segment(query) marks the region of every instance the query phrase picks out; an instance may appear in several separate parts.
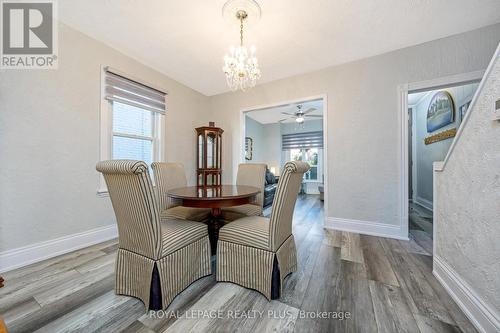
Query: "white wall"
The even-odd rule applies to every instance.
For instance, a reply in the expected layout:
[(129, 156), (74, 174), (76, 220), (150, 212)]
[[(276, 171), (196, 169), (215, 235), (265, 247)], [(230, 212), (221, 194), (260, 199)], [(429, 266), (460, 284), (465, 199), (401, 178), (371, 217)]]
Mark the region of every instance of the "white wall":
[[(473, 95), (477, 89), (479, 83), (473, 83), (431, 91), (418, 102), (413, 109), (415, 113), (416, 127), (416, 132), (414, 136), (414, 147), (416, 155), (416, 161), (413, 162), (416, 169), (416, 179), (413, 180), (415, 194), (417, 202), (422, 201), (424, 205), (432, 204), (433, 198), (433, 161), (443, 161), (454, 138), (451, 138), (433, 143), (425, 146), (424, 139), (429, 136), (452, 128), (459, 128), (461, 121), (459, 108), (465, 103), (471, 101)], [(427, 133), (427, 111), (433, 96), (440, 91), (447, 91), (452, 97), (455, 108), (455, 118), (454, 122), (431, 133)]]
[(435, 182), (434, 233), (435, 245), (434, 272), (441, 279), (476, 325), (480, 325), (483, 332), (498, 332), (500, 328), (500, 152), (499, 144), (500, 134), (500, 121), (492, 121), (495, 101), (500, 99), (500, 53), (496, 58), (496, 63), (474, 103), (469, 111), (469, 116), (454, 143), (455, 147), (451, 151), (449, 158), (445, 163), (444, 170), (435, 173)]
[(100, 65), (109, 65), (165, 89), (169, 94), (167, 99), (168, 109), (166, 120), (165, 156), (168, 161), (179, 161), (185, 164), (190, 183), (194, 183), (195, 153), (195, 127), (206, 123), (208, 119), (203, 111), (207, 109), (208, 98), (147, 67), (109, 47), (62, 24), (59, 30), (59, 70), (9, 70), (0, 72), (0, 152), (2, 167), (0, 171), (0, 252), (113, 224), (115, 220), (109, 197), (97, 197), (98, 175), (95, 169), (99, 154)]
[(383, 225), (401, 226), (401, 170), (400, 115), (398, 111), (398, 85), (410, 82), (416, 82), (461, 73), (485, 69), (500, 38), (500, 24), (492, 26), (342, 65), (261, 85), (245, 92), (228, 93), (215, 96), (210, 99), (212, 116), (225, 130), (224, 182), (229, 182), (233, 179), (240, 154), (240, 110), (295, 99), (327, 94), (328, 100), (328, 150), (329, 198), (327, 216), (343, 219), (377, 222)]
[(264, 141), (266, 147), (264, 153), (264, 160), (269, 168), (274, 167), (279, 170), (281, 163), (281, 139), (280, 124), (274, 123), (276, 124), (264, 124)]
[(266, 146), (264, 130), (264, 125), (257, 121), (247, 116), (245, 123), (245, 136), (252, 139), (252, 160), (247, 160), (244, 162), (253, 163), (266, 163)]
[(253, 155), (252, 160), (245, 162), (252, 163), (264, 163), (268, 165), (268, 167), (275, 167), (279, 168), (281, 164), (281, 145), (280, 124), (263, 124), (247, 116), (245, 117), (245, 137), (251, 137), (253, 141)]

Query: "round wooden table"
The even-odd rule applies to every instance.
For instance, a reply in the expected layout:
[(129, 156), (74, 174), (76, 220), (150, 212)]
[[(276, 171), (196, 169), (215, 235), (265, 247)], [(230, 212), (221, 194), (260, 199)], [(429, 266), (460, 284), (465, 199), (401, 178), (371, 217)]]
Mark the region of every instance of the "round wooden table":
[(212, 252), (214, 254), (218, 237), (218, 232), (223, 222), (220, 220), (222, 208), (254, 203), (254, 197), (260, 193), (260, 189), (252, 186), (228, 185), (221, 185), (219, 186), (198, 187), (196, 186), (184, 187), (168, 190), (167, 196), (177, 200), (181, 206), (196, 208), (211, 208), (211, 218), (209, 222), (209, 234), (212, 247)]

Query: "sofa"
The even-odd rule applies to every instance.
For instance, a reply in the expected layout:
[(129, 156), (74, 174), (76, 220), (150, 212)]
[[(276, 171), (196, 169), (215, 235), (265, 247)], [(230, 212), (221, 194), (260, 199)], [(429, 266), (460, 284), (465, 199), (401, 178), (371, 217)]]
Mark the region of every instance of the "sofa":
[(273, 202), (277, 186), (278, 181), (276, 176), (268, 169), (266, 171), (265, 179), (264, 196), (264, 200), (263, 204), (264, 208), (268, 207), (273, 204), (271, 203)]

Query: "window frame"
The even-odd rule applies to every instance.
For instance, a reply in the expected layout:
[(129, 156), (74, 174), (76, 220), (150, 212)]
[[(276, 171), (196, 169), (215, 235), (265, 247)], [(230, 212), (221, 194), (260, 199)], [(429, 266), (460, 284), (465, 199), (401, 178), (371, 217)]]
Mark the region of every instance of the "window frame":
[(317, 149), (318, 151), (318, 163), (315, 167), (317, 168), (317, 179), (305, 179), (305, 173), (304, 176), (303, 181), (306, 183), (321, 183), (323, 182), (322, 178), (323, 174), (323, 148), (314, 147), (310, 148), (296, 148), (288, 150), (288, 160), (292, 162), (292, 151), (295, 150), (299, 150), (301, 154), (302, 159), (305, 163), (306, 158), (305, 151), (308, 149)]
[[(149, 140), (151, 137), (115, 132), (113, 130), (113, 101), (110, 101), (105, 98), (105, 74), (107, 66), (101, 66), (100, 95), (100, 150), (99, 159), (100, 161), (112, 159), (113, 149), (113, 138), (115, 135), (124, 137)], [(165, 116), (158, 112), (152, 112), (152, 161), (165, 161), (163, 141), (165, 130)], [(99, 174), (97, 194), (100, 196), (108, 196), (108, 191), (103, 175)], [(128, 75), (124, 75), (134, 81), (139, 82), (147, 86), (154, 87), (149, 84)], [(144, 109), (146, 111), (150, 110)]]

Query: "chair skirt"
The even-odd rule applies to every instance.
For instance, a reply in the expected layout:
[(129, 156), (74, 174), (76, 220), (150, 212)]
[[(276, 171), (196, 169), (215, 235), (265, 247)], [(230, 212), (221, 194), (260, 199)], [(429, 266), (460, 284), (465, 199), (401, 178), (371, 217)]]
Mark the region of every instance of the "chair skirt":
[[(166, 309), (176, 296), (192, 283), (200, 278), (211, 274), (210, 245), (208, 235), (158, 260), (154, 260), (132, 252), (122, 249), (118, 249), (116, 264), (115, 285), (115, 290), (116, 294), (130, 296), (138, 298), (145, 304), (146, 308), (150, 308), (153, 283), (153, 272), (156, 264), (159, 279), (161, 294), (161, 308)], [(155, 296), (159, 293), (153, 293)]]
[[(296, 249), (293, 235), (291, 235), (280, 247), (276, 252), (219, 240), (217, 248), (217, 264), (216, 277), (217, 281), (233, 282), (247, 288), (256, 290), (263, 294), (269, 300), (277, 298), (282, 294), (282, 288), (285, 277), (291, 273), (296, 271), (297, 267)], [(274, 295), (272, 291), (276, 283), (276, 277), (279, 284), (279, 295)]]

